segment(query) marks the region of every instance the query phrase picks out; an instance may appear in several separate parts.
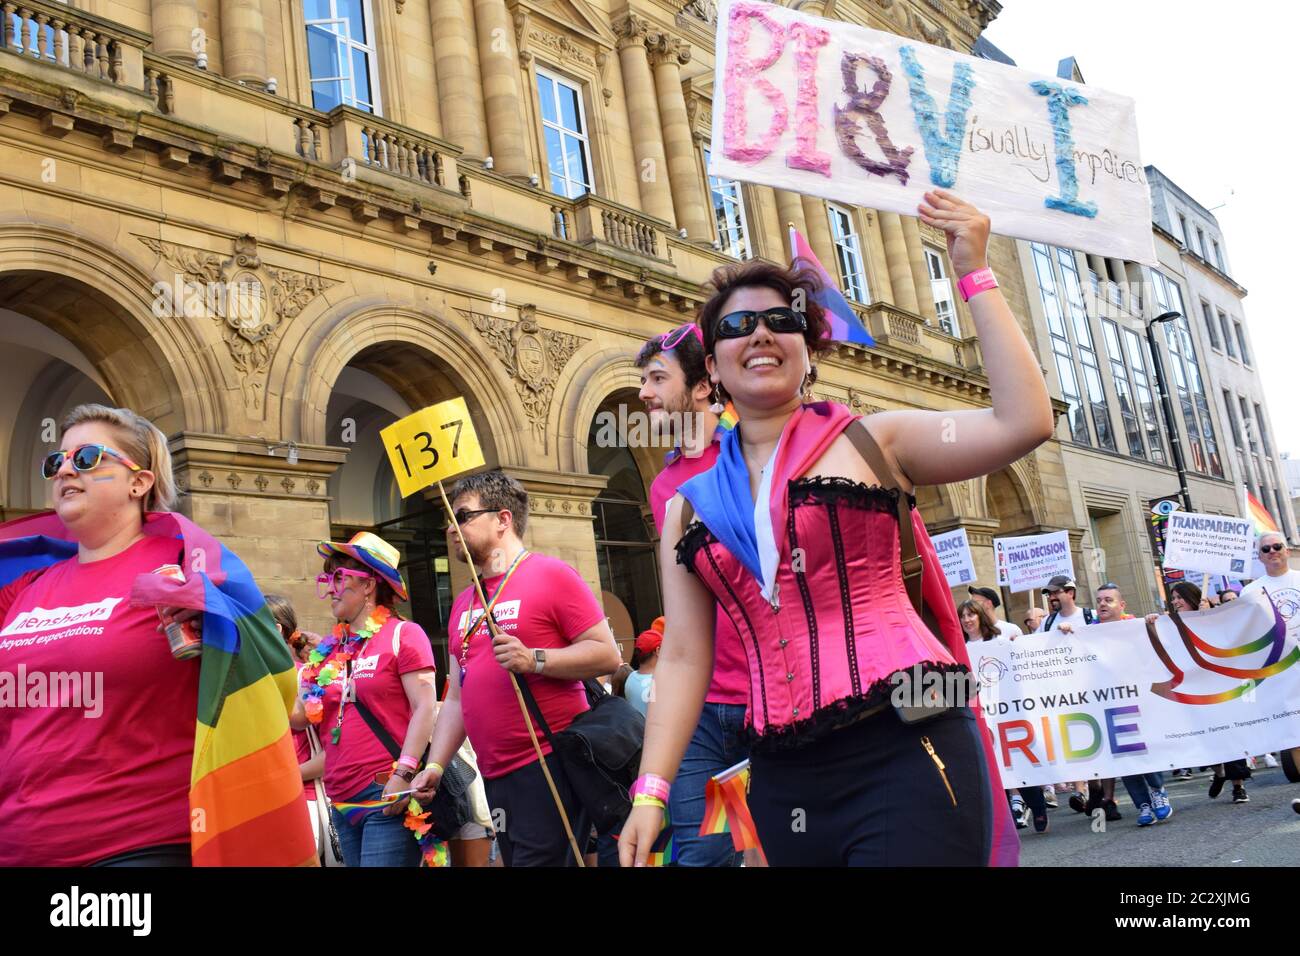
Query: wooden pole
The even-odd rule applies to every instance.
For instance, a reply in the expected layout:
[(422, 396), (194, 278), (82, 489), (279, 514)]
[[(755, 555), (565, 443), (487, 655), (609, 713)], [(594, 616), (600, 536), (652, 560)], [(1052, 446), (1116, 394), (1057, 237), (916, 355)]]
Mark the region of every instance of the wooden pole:
[[(518, 704), (533, 747), (559, 814), (578, 867), (585, 867), (585, 859), (577, 844), (571, 825), (541, 749), (519, 685), (519, 676), (511, 673), (512, 683)], [(472, 577), (475, 590), (484, 607), (487, 627), (494, 637), (499, 633), (494, 620), (487, 612), (488, 604), (472, 557), (465, 548), (467, 561)], [(464, 540), (441, 479), (437, 485), (445, 508), (463, 548)]]

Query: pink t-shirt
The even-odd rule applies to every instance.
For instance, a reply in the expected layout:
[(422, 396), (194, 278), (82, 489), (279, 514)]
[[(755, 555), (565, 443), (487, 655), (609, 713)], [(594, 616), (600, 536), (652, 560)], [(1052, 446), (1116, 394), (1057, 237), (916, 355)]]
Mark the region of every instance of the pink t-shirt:
[[(362, 647), (351, 664), (357, 699), (364, 704), (399, 746), (403, 745), (412, 713), (400, 675), (434, 667), (432, 649), (426, 634), (417, 624), (392, 617)], [(332, 744), (332, 733), (337, 718), (344, 680), (338, 679), (326, 688), (323, 700), (323, 719), (316, 728), (325, 749), (325, 771), (323, 778), (326, 793), (332, 801), (347, 801), (373, 783), (375, 774), (391, 770), (394, 758), (351, 703), (344, 704), (340, 738), (338, 745)]]
[[(730, 618), (719, 610), (715, 625), (715, 657), (713, 674), (706, 700), (713, 703), (746, 704), (749, 698), (749, 684), (748, 667), (740, 636)], [(717, 436), (699, 457), (691, 458), (678, 454), (655, 478), (651, 487), (651, 507), (657, 531), (661, 534), (667, 505), (682, 484), (691, 478), (711, 468), (717, 459), (720, 449), (719, 440)]]
[[(579, 573), (563, 561), (531, 552), (518, 566), (492, 613), (501, 630), (532, 648), (561, 648), (569, 646), (573, 639), (604, 620), (606, 614)], [(501, 777), (534, 761), (536, 756), (516, 698), (509, 672), (496, 661), (487, 626), (479, 625), (470, 638), (461, 688), (464, 727), (478, 758), (479, 769), (485, 779)], [(589, 709), (582, 683), (529, 674), (525, 677), (553, 734), (565, 730), (577, 714)], [(458, 666), (464, 631), (483, 614), (483, 608), (471, 586), (452, 603), (449, 651), (453, 666)], [(482, 580), (483, 589), (491, 601), (504, 574)], [(540, 727), (534, 727), (544, 754), (551, 750)], [(471, 597), (475, 609), (470, 613)]]
[[(300, 765), (310, 760), (312, 756), (309, 738), (307, 731), (293, 731), (292, 736), (296, 758), (296, 762)], [(309, 801), (314, 801), (316, 797), (315, 781), (304, 781), (305, 798)], [(299, 673), (303, 665), (297, 664)]]
[[(109, 559), (83, 564), (73, 557), (52, 566), (12, 598), (0, 630), (0, 866), (79, 866), (142, 847), (190, 843), (188, 798), (196, 720), (199, 660), (177, 661), (172, 655), (154, 607), (131, 608), (129, 600), (134, 578), (180, 559), (180, 542), (150, 535)], [(47, 688), (67, 705), (50, 707), (43, 698)]]

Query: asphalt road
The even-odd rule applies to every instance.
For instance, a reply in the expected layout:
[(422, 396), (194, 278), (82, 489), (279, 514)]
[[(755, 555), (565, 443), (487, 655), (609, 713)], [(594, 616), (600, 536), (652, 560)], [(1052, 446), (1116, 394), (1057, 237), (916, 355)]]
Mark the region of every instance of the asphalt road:
[(1211, 772), (1198, 772), (1190, 781), (1165, 779), (1174, 812), (1165, 822), (1141, 828), (1136, 825), (1137, 814), (1121, 782), (1117, 781), (1116, 800), (1124, 819), (1106, 824), (1104, 832), (1093, 831), (1093, 821), (1067, 807), (1068, 794), (1058, 794), (1059, 809), (1048, 811), (1050, 823), (1047, 833), (1037, 835), (1032, 827), (1021, 831), (1021, 866), (1300, 866), (1300, 815), (1291, 809), (1291, 800), (1300, 797), (1300, 785), (1288, 783), (1280, 769), (1258, 769), (1247, 785), (1250, 803), (1233, 805), (1229, 784), (1215, 801), (1207, 798)]

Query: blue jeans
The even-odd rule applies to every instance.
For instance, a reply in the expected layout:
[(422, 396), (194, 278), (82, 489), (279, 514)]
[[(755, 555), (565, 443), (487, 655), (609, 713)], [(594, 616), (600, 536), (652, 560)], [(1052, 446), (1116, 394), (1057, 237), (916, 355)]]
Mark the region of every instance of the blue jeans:
[(699, 831), (704, 819), (706, 784), (709, 778), (748, 758), (748, 748), (739, 741), (744, 725), (745, 706), (705, 702), (699, 722), (684, 756), (670, 794), (669, 810), (677, 865), (691, 867), (715, 867), (738, 866), (744, 855), (736, 852), (729, 833), (700, 836)]
[(1162, 773), (1156, 772), (1151, 774), (1124, 776), (1122, 780), (1136, 808), (1140, 809), (1144, 804), (1153, 805), (1153, 792), (1164, 788), (1164, 782)]
[[(418, 867), (420, 860), (420, 847), (411, 830), (405, 828), (403, 815), (387, 816), (381, 811), (370, 812), (354, 827), (337, 810), (331, 809), (332, 821), (337, 832), (345, 866), (350, 867)], [(383, 787), (373, 783), (343, 802), (354, 802), (379, 799), (382, 795)]]

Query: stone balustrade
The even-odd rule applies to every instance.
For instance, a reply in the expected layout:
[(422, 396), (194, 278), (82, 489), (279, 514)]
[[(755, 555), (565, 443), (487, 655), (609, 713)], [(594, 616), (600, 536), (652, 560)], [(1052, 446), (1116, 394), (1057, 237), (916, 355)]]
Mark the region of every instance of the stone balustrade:
[(142, 58), (150, 40), (147, 35), (61, 3), (47, 0), (25, 0), (18, 2), (0, 2), (0, 48), (10, 54), (64, 69), (81, 76), (137, 91), (146, 89)]

